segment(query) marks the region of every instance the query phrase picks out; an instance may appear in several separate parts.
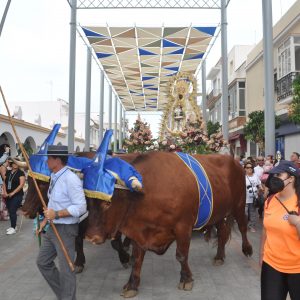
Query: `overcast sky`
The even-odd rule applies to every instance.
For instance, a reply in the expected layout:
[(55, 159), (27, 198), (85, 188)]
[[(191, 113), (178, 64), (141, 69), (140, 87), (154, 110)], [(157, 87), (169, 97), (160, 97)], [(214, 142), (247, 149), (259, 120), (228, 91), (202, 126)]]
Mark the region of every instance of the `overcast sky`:
[[(0, 82), (8, 101), (45, 101), (60, 98), (68, 100), (69, 36), (70, 8), (66, 0), (12, 0), (0, 41)], [(220, 23), (220, 10), (144, 10), (138, 9), (136, 10), (78, 10), (78, 22), (82, 25), (138, 26), (189, 26), (192, 22), (194, 26), (216, 25)], [(259, 42), (262, 37), (262, 0), (231, 0), (228, 9), (228, 52), (235, 45), (249, 45)], [(81, 112), (85, 111), (86, 46), (79, 36), (77, 40), (76, 91), (76, 111)], [(91, 107), (92, 111), (99, 111), (99, 70), (95, 62), (93, 62), (92, 71), (92, 100)], [(277, 22), (280, 18), (296, 1), (292, 0), (273, 0), (273, 23)], [(208, 57), (207, 64), (207, 71), (216, 64), (221, 55), (220, 37), (219, 37)], [(151, 122), (152, 130), (156, 133), (159, 121), (158, 117), (141, 114), (144, 119)], [(0, 0), (0, 19), (3, 13), (7, 0)], [(4, 107), (0, 102), (0, 113), (4, 113)], [(107, 120), (107, 107), (105, 107), (105, 120)], [(105, 90), (105, 96), (109, 95)]]

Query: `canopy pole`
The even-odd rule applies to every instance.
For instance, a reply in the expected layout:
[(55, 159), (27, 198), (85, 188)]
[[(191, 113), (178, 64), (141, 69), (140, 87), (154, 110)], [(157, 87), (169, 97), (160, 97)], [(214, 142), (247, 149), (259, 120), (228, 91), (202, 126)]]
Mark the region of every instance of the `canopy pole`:
[(202, 97), (202, 112), (203, 120), (205, 124), (205, 128), (206, 127), (207, 121), (206, 102), (207, 100), (206, 97), (206, 60), (203, 60), (202, 63)]
[(117, 108), (118, 100), (117, 95), (115, 95), (115, 99), (114, 114), (114, 152), (117, 152)]
[(227, 15), (226, 0), (221, 0), (221, 37), (222, 59), (222, 131), (224, 139), (228, 141), (229, 134), (228, 129), (228, 68), (227, 45)]
[(122, 105), (120, 102), (119, 109), (119, 149), (122, 149), (123, 147), (123, 143), (122, 124), (123, 124), (122, 119)]
[(126, 139), (126, 111), (124, 108), (123, 113), (123, 139)]
[(104, 74), (103, 70), (101, 70), (100, 77), (100, 102), (99, 119), (99, 145), (100, 145), (103, 139), (103, 129), (104, 109)]
[(86, 83), (86, 103), (85, 122), (85, 151), (90, 151), (90, 125), (91, 105), (91, 71), (92, 49), (91, 47), (87, 47), (87, 64)]
[[(108, 120), (108, 129), (112, 129), (112, 87), (110, 84), (109, 89), (109, 105)], [(111, 149), (111, 143), (109, 143), (109, 145), (108, 149), (112, 150)]]
[(264, 99), (265, 109), (264, 113), (265, 125), (265, 155), (275, 155), (275, 120), (274, 87), (274, 82), (273, 78), (274, 74), (273, 61), (273, 36), (272, 13), (272, 0), (262, 0), (263, 24), (263, 49), (264, 71)]
[(74, 152), (74, 137), (75, 133), (74, 126), (75, 104), (75, 85), (76, 63), (76, 33), (77, 11), (77, 0), (71, 0), (71, 10), (70, 33), (70, 47), (69, 70), (69, 106), (68, 129), (68, 148), (70, 152)]

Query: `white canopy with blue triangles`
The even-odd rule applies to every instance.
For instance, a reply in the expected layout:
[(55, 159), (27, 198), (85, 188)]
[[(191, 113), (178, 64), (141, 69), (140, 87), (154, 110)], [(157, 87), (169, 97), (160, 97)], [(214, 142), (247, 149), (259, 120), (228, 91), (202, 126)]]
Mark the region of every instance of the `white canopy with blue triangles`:
[(162, 110), (167, 101), (166, 95), (167, 91), (167, 84), (171, 76), (180, 71), (194, 73), (199, 65), (216, 31), (216, 27), (150, 27), (92, 27), (84, 26), (82, 28), (88, 40), (95, 52), (124, 106), (126, 110)]

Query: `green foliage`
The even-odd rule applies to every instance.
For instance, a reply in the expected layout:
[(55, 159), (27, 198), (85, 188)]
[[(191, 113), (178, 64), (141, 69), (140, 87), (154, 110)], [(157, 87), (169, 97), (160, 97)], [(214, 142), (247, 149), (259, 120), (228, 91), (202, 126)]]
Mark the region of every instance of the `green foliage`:
[[(264, 111), (253, 111), (255, 112), (251, 112), (248, 116), (249, 119), (247, 123), (245, 124), (244, 129), (245, 138), (258, 144), (260, 150), (264, 149), (265, 130), (264, 117)], [(279, 118), (275, 115), (275, 128), (277, 128), (280, 126), (280, 122)]]
[(207, 124), (207, 134), (209, 138), (212, 134), (213, 134), (218, 132), (221, 127), (222, 126), (218, 123), (220, 122), (213, 123), (212, 121), (208, 121)]
[(296, 124), (300, 124), (300, 76), (298, 75), (293, 82), (293, 98), (292, 102), (289, 106), (288, 112), (288, 116), (290, 121)]
[[(33, 150), (29, 142), (28, 141), (24, 141), (26, 142), (22, 144), (24, 148), (24, 149), (26, 152), (28, 156), (32, 155), (34, 151)], [(18, 156), (22, 153), (20, 148), (16, 151), (18, 152)]]

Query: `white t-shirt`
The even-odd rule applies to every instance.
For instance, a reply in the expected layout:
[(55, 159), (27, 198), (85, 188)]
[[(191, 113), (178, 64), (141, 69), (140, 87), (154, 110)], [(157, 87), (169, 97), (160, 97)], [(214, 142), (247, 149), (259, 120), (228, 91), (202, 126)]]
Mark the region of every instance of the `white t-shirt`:
[(263, 167), (262, 167), (258, 165), (254, 168), (254, 172), (258, 177), (260, 180), (262, 176), (263, 175), (264, 171)]
[(251, 176), (247, 176), (247, 174), (245, 178), (246, 182), (246, 203), (253, 203), (253, 201), (254, 197), (258, 198), (258, 191), (261, 184), (261, 182), (257, 175), (255, 173)]

